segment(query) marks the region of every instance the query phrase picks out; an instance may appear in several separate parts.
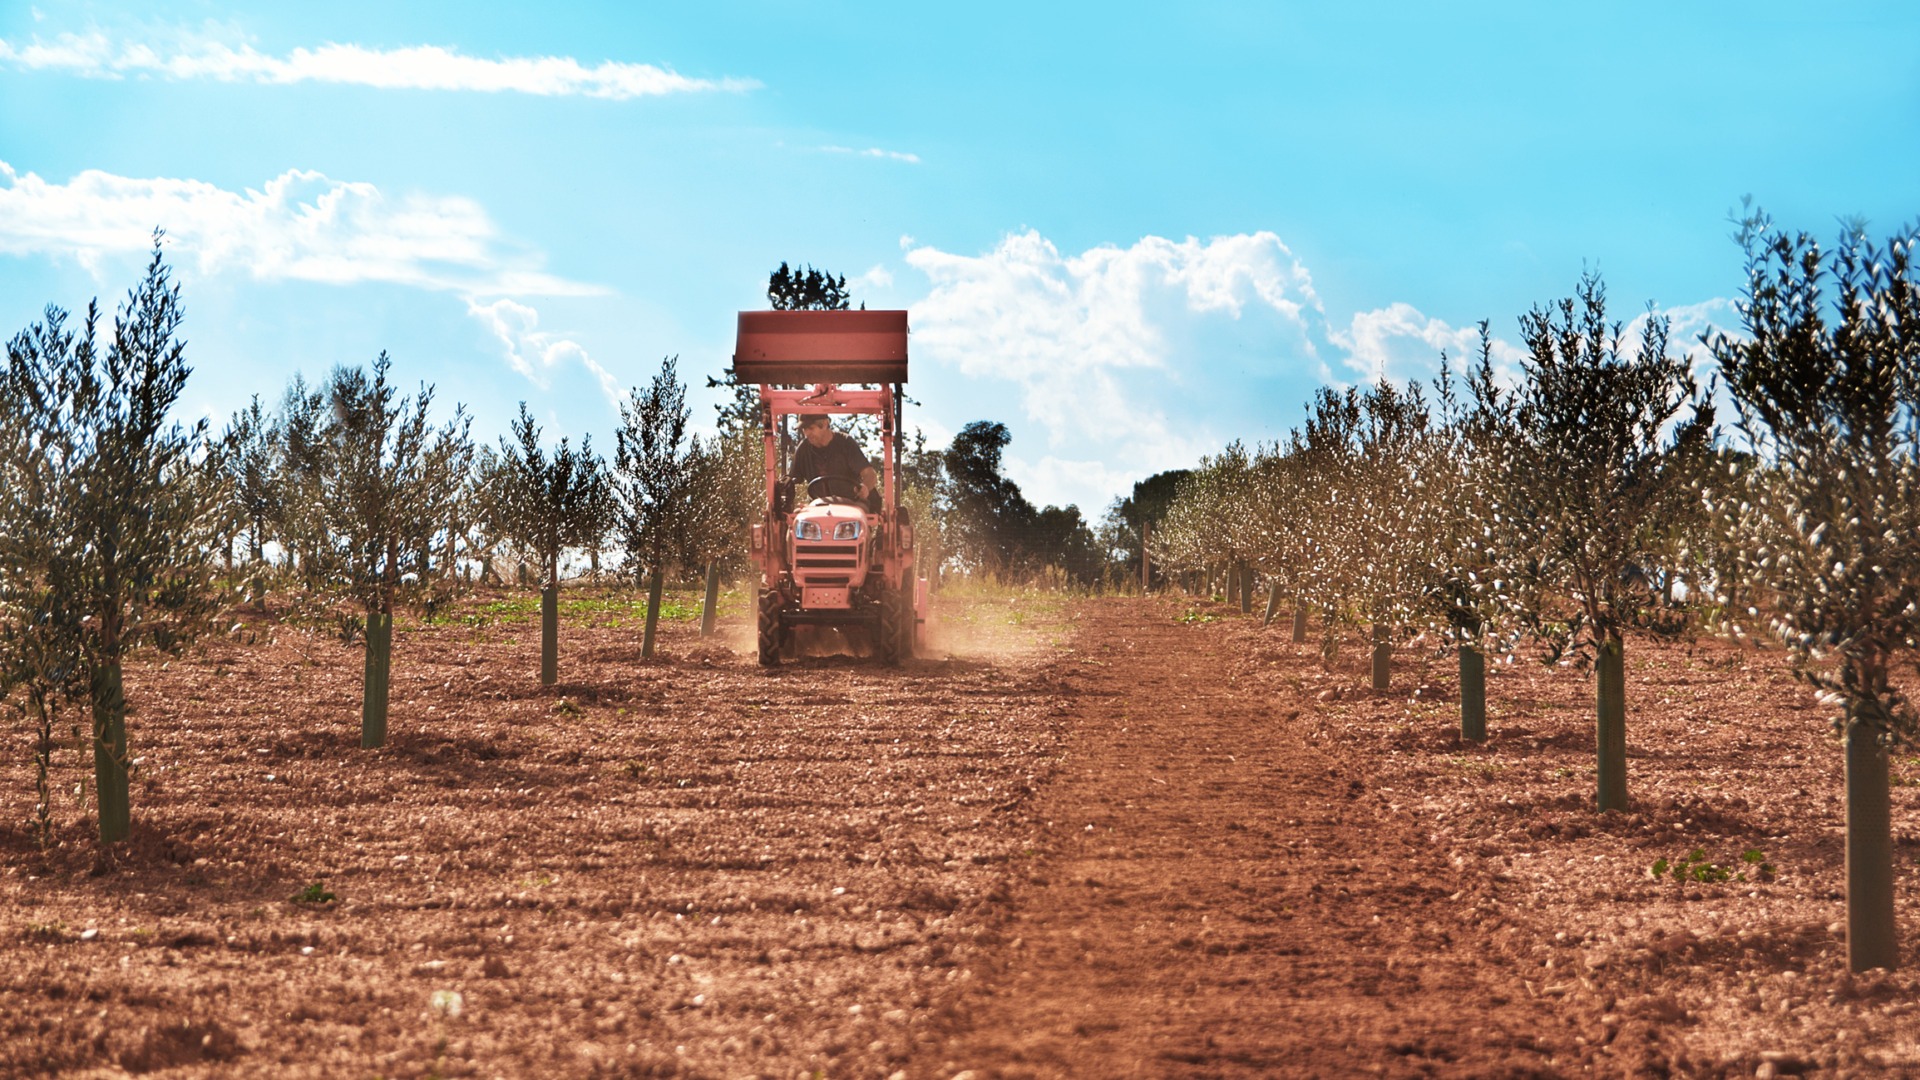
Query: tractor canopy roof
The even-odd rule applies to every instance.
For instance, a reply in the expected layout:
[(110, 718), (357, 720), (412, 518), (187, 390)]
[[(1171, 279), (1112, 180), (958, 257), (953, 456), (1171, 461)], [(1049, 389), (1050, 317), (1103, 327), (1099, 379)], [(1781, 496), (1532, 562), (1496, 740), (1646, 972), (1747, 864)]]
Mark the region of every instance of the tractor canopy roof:
[(732, 370), (737, 382), (747, 384), (803, 385), (812, 384), (904, 384), (908, 376), (908, 313), (903, 310), (792, 311), (740, 311)]

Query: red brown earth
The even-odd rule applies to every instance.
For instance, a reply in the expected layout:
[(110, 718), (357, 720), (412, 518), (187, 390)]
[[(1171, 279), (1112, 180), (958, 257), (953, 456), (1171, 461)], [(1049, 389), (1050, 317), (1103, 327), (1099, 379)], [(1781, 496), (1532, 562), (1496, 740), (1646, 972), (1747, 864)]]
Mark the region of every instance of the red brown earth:
[[(643, 662), (631, 604), (580, 594), (562, 630), (562, 684), (537, 685), (537, 636), (524, 597), (478, 597), (443, 621), (398, 632), (388, 747), (358, 750), (359, 653), (320, 633), (255, 619), (245, 637), (132, 671), (135, 837), (101, 858), (70, 792), (58, 799), (59, 845), (41, 855), (27, 825), (34, 788), (23, 734), (0, 774), (0, 1073), (104, 1076), (1205, 1076), (1920, 1075), (1920, 982), (1910, 970), (1848, 977), (1843, 943), (1840, 754), (1810, 694), (1789, 679), (1781, 655), (1715, 643), (1628, 646), (1631, 814), (1594, 815), (1588, 678), (1521, 662), (1490, 674), (1491, 740), (1481, 748), (1458, 743), (1450, 662), (1403, 649), (1391, 693), (1368, 692), (1357, 641), (1332, 669), (1273, 629), (1210, 602), (1004, 593), (947, 594), (934, 655), (893, 670), (832, 655), (762, 672), (744, 646), (700, 640), (692, 622), (668, 623), (660, 657)], [(1895, 828), (1903, 956), (1919, 964), (1920, 760), (1896, 757)], [(1697, 850), (1729, 880), (1677, 883), (1648, 869)], [(78, 754), (63, 747), (57, 778), (69, 788), (83, 776)]]

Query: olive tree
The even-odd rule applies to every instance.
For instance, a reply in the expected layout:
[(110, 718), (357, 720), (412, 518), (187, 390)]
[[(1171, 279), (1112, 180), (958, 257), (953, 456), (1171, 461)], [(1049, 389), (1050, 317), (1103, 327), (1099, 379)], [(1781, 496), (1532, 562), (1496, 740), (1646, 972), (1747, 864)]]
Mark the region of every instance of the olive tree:
[(1384, 379), (1359, 394), (1360, 411), (1347, 471), (1346, 576), (1347, 590), (1372, 628), (1371, 686), (1376, 690), (1388, 690), (1393, 642), (1398, 632), (1416, 621), (1416, 615), (1426, 604), (1428, 550), (1435, 539), (1424, 485), (1432, 446), (1429, 409), (1417, 382), (1404, 390)]
[(91, 726), (99, 836), (107, 844), (124, 838), (130, 830), (129, 755), (122, 664), (126, 655), (145, 644), (175, 651), (207, 627), (213, 613), (211, 566), (216, 518), (209, 484), (193, 473), (205, 467), (206, 423), (186, 429), (170, 417), (190, 371), (179, 331), (184, 312), (157, 236), (145, 275), (116, 312), (104, 350), (97, 339), (98, 308), (91, 305), (80, 327), (68, 332), (65, 313), (50, 307), (44, 321), (10, 341), (0, 410), (12, 416), (9, 458), (39, 458), (7, 471), (27, 485), (8, 497), (5, 620), (28, 618), (26, 662), (9, 664), (47, 695), (82, 679)]
[[(11, 361), (0, 377), (0, 703), (32, 729), (37, 796), (33, 823), (37, 843), (44, 849), (53, 842), (51, 769), (58, 717), (86, 700), (77, 583), (68, 579), (79, 564), (78, 533), (70, 524), (71, 476), (62, 443), (45, 441), (34, 422), (26, 387), (14, 380), (18, 370)], [(65, 315), (56, 308), (10, 343), (9, 357), (62, 355), (72, 348), (71, 336), (63, 331)]]
[(1516, 440), (1515, 399), (1496, 379), (1492, 361), (1493, 346), (1488, 323), (1481, 321), (1479, 356), (1464, 372), (1464, 397), (1445, 354), (1435, 384), (1437, 419), (1421, 469), (1424, 506), (1433, 543), (1426, 548), (1424, 622), (1456, 655), (1459, 670), (1461, 739), (1474, 743), (1486, 739), (1486, 661), (1491, 656), (1512, 655), (1522, 627), (1521, 611), (1536, 606), (1541, 584), (1528, 568), (1538, 568), (1538, 541), (1519, 498), (1528, 479), (1514, 470), (1511, 455)]
[(220, 441), (219, 467), (226, 513), (233, 530), (246, 538), (246, 578), (253, 602), (263, 605), (265, 596), (263, 574), (270, 524), (279, 512), (280, 486), (280, 428), (255, 394), (248, 407), (233, 414)]
[(494, 527), (499, 534), (535, 559), (542, 575), (540, 680), (550, 686), (557, 680), (557, 644), (559, 561), (564, 549), (588, 546), (593, 538), (595, 504), (610, 481), (602, 461), (591, 449), (590, 436), (583, 438), (577, 452), (564, 437), (551, 455), (542, 446), (540, 429), (521, 402), (518, 418), (512, 423), (513, 439), (501, 438), (491, 489)]
[(1203, 458), (1197, 468), (1179, 478), (1152, 543), (1163, 567), (1205, 575), (1223, 568), (1229, 576), (1242, 577), (1242, 567), (1255, 557), (1256, 524), (1253, 515), (1250, 457), (1241, 444), (1234, 442), (1217, 455)]
[(688, 444), (686, 429), (691, 410), (685, 405), (685, 387), (678, 378), (676, 358), (669, 357), (646, 388), (632, 388), (628, 401), (620, 404), (621, 427), (617, 429), (614, 486), (620, 505), (619, 529), (626, 551), (628, 565), (636, 575), (648, 574), (648, 601), (642, 655), (652, 657), (665, 574), (687, 549), (687, 538), (695, 501), (702, 495), (696, 487), (693, 447)]
[(1664, 520), (1689, 493), (1689, 472), (1711, 446), (1713, 411), (1684, 358), (1668, 351), (1668, 321), (1650, 312), (1631, 348), (1619, 324), (1607, 319), (1604, 287), (1596, 275), (1586, 274), (1575, 296), (1533, 310), (1520, 321), (1526, 350), (1507, 467), (1526, 482), (1514, 485), (1512, 509), (1536, 529), (1538, 572), (1572, 601), (1564, 619), (1538, 612), (1534, 630), (1549, 643), (1550, 657), (1571, 654), (1597, 668), (1598, 809), (1626, 809), (1624, 638), (1629, 628), (1673, 634), (1686, 626), (1661, 579), (1673, 568), (1674, 554), (1664, 543)]
[(284, 393), (275, 422), (275, 465), (277, 496), (268, 505), (267, 524), (282, 546), (283, 565), (301, 585), (313, 593), (326, 591), (324, 552), (328, 545), (328, 524), (325, 512), (323, 484), (330, 460), (327, 447), (328, 395), (324, 388), (311, 387), (297, 373)]
[(402, 397), (388, 379), (391, 360), (383, 351), (368, 370), (337, 366), (317, 395), (327, 404), (316, 427), (300, 424), (298, 440), (289, 442), (307, 473), (313, 522), (308, 531), (310, 577), (329, 594), (352, 600), (364, 615), (366, 649), (361, 741), (363, 748), (381, 747), (386, 738), (393, 615), (405, 585), (402, 576), (407, 542), (417, 537), (413, 515), (439, 503), (444, 478), (435, 464), (434, 450), (462, 429), (459, 420), (436, 432), (428, 420), (434, 387), (425, 384), (414, 397)]
[(1350, 569), (1355, 545), (1353, 532), (1361, 522), (1353, 479), (1359, 467), (1354, 450), (1362, 412), (1357, 390), (1350, 388), (1343, 392), (1324, 387), (1317, 393), (1302, 431), (1293, 433), (1291, 454), (1298, 462), (1302, 581), (1299, 593), (1305, 606), (1319, 611), (1322, 620), (1322, 662), (1331, 663), (1337, 654), (1340, 630), (1348, 622), (1351, 597)]
[(1275, 443), (1258, 447), (1249, 465), (1248, 516), (1255, 565), (1271, 587), (1262, 625), (1271, 624), (1283, 598), (1292, 600), (1292, 639), (1296, 644), (1306, 641), (1306, 609), (1300, 598), (1307, 556), (1306, 537), (1302, 526), (1307, 510), (1305, 503), (1307, 481), (1300, 456), (1290, 453), (1287, 443)]
[(1736, 408), (1739, 428), (1761, 459), (1755, 468), (1729, 462), (1714, 498), (1738, 530), (1752, 603), (1734, 615), (1768, 624), (1797, 659), (1797, 670), (1834, 709), (1833, 723), (1845, 746), (1848, 949), (1851, 970), (1897, 967), (1888, 757), (1890, 744), (1915, 737), (1915, 703), (1894, 683), (1897, 666), (1914, 662), (1913, 644), (1920, 639), (1920, 332), (1920, 293), (1914, 278), (1915, 229), (1896, 234), (1883, 248), (1871, 244), (1856, 225), (1825, 251), (1809, 235), (1784, 233), (1762, 212), (1750, 211), (1741, 224), (1747, 280), (1738, 308), (1747, 334), (1745, 340), (1718, 333), (1710, 343)]
[(763, 507), (763, 445), (760, 433), (743, 425), (724, 427), (707, 441), (693, 436), (688, 455), (690, 498), (686, 505), (687, 518), (680, 557), (687, 568), (706, 567), (701, 630), (703, 636), (714, 633), (718, 586), (723, 569), (736, 570), (745, 568), (750, 526), (760, 519)]
[(470, 435), (471, 419), (463, 405), (456, 404), (453, 418), (446, 424), (436, 428), (423, 451), (416, 482), (406, 489), (399, 517), (406, 527), (402, 542), (403, 572), (410, 573), (429, 612), (453, 590), (465, 520), (472, 510), (471, 484), (477, 452)]

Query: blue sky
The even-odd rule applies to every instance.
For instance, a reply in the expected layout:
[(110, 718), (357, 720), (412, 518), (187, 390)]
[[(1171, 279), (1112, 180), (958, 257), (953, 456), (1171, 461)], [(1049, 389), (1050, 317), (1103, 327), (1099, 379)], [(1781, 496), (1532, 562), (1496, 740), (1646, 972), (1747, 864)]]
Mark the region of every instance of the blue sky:
[(1037, 503), (1076, 503), (1093, 519), (1134, 480), (1224, 446), (1283, 437), (1321, 383), (1430, 374), (1443, 347), (1458, 353), (1483, 317), (1509, 342), (1519, 313), (1571, 290), (1584, 266), (1600, 269), (1622, 319), (1657, 303), (1688, 334), (1730, 319), (1741, 267), (1726, 215), (1749, 193), (1786, 225), (1832, 234), (1838, 215), (1863, 214), (1881, 234), (1920, 213), (1920, 16), (1907, 4), (1307, 4), (629, 5), (46, 3), (0, 5), (0, 326), (21, 329), (46, 305), (118, 300), (134, 279), (157, 224), (185, 285), (193, 375), (184, 407), (222, 420), (255, 393), (274, 401), (290, 378), (393, 353), (395, 374), (467, 404), (483, 437), (498, 436), (522, 399), (550, 429), (611, 447), (616, 398), (675, 354), (690, 383), (727, 365), (735, 310), (763, 306), (766, 274), (783, 259), (844, 272), (858, 301), (912, 311), (914, 421), (937, 443), (976, 418), (1009, 424), (1008, 469)]

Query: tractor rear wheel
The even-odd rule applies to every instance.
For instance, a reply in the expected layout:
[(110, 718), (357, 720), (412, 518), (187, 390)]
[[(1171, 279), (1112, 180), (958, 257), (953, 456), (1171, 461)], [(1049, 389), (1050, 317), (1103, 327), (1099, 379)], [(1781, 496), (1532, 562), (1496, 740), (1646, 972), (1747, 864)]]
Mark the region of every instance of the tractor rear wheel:
[(779, 664), (783, 636), (780, 616), (782, 597), (778, 590), (761, 590), (758, 608), (757, 638), (759, 661), (762, 666), (773, 667)]
[(916, 655), (917, 615), (914, 604), (914, 594), (910, 584), (899, 591), (901, 611), (899, 656), (902, 660), (913, 659)]
[(910, 596), (901, 589), (888, 589), (882, 599), (878, 635), (879, 654), (884, 664), (893, 665), (912, 656), (913, 609)]

